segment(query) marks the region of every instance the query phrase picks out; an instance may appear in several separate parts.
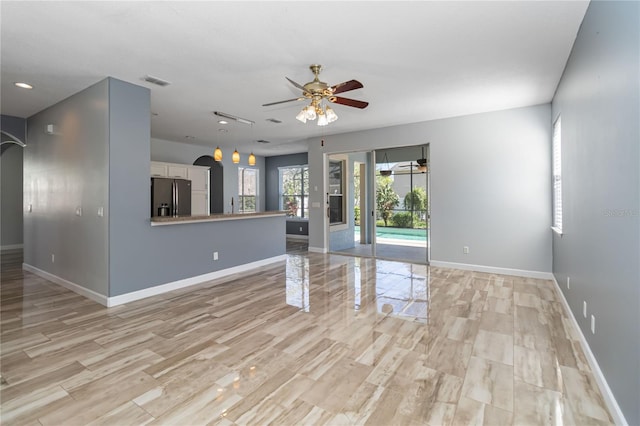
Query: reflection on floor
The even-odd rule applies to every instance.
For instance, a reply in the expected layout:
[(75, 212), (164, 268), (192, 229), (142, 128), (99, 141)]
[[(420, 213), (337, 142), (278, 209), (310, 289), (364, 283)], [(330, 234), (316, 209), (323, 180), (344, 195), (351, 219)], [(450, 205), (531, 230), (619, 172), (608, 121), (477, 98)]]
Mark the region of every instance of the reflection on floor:
[[(376, 246), (376, 257), (383, 259), (400, 260), (414, 263), (423, 264), (427, 263), (427, 247), (421, 247), (393, 244), (378, 243)], [(356, 243), (356, 247), (338, 251), (334, 253), (356, 256), (361, 256), (372, 257), (372, 244), (362, 244)]]
[(505, 276), (346, 256), (304, 253), (288, 254), (285, 262), (108, 309), (21, 269), (19, 264), (3, 265), (0, 303), (2, 308), (0, 410), (2, 424), (80, 425), (89, 423), (118, 425), (161, 424), (393, 425), (397, 424), (436, 425), (546, 425), (612, 424), (575, 332), (550, 281)]
[(306, 253), (308, 249), (308, 240), (302, 239), (286, 238), (286, 253)]

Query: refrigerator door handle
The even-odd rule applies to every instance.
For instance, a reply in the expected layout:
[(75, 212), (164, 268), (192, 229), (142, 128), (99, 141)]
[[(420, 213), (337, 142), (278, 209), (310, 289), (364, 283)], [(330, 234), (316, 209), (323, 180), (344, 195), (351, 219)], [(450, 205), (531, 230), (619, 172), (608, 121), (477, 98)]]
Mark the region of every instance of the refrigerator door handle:
[(177, 212), (178, 207), (177, 200), (177, 185), (175, 181), (176, 180), (172, 181), (172, 195), (173, 209), (172, 213), (173, 217), (178, 215), (178, 210)]
[(176, 181), (174, 181), (175, 189), (175, 206), (176, 216), (179, 216), (180, 213), (179, 208), (179, 189), (178, 182)]

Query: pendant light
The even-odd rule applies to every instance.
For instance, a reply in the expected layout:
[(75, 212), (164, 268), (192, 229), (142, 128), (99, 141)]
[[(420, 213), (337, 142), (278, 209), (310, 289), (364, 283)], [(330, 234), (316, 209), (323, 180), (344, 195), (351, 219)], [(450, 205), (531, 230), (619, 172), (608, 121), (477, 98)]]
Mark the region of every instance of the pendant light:
[(214, 153), (214, 160), (218, 162), (221, 162), (222, 160), (222, 152), (218, 145), (215, 150)]
[(248, 158), (248, 164), (251, 166), (255, 166), (256, 160), (255, 155), (251, 152)]
[(232, 161), (234, 164), (238, 164), (240, 161), (240, 156), (237, 150), (237, 149), (233, 151), (232, 157)]

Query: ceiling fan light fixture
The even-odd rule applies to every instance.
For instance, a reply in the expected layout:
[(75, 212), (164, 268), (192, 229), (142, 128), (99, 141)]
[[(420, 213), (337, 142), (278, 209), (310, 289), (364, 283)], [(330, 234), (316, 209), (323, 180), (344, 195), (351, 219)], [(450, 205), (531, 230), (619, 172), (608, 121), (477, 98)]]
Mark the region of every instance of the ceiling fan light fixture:
[(214, 153), (214, 160), (218, 162), (222, 161), (222, 152), (218, 145), (215, 150)]
[(317, 125), (320, 126), (325, 126), (329, 124), (329, 122), (326, 114), (323, 113), (318, 116), (318, 120)]
[(240, 161), (240, 156), (237, 150), (237, 149), (233, 151), (232, 157), (232, 161), (234, 164), (238, 164)]
[(314, 105), (310, 105), (305, 108), (306, 114), (306, 119), (311, 121), (316, 119), (317, 117), (317, 115), (316, 110)]
[(296, 119), (302, 122), (302, 123), (306, 123), (307, 120), (306, 107), (300, 111), (296, 117)]
[(334, 110), (328, 106), (327, 106), (325, 110), (325, 114), (329, 124), (337, 120), (339, 118), (338, 117)]

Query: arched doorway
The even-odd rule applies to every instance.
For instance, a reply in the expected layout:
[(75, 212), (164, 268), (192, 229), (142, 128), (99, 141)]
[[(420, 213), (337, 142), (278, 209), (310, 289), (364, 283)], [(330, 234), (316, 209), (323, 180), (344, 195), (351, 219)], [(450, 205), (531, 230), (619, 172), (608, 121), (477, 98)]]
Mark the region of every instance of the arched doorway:
[(2, 212), (0, 223), (0, 250), (2, 250), (2, 263), (22, 262), (23, 234), (23, 148), (27, 145), (18, 137), (2, 129), (0, 144), (0, 189)]
[(223, 165), (219, 162), (215, 161), (212, 156), (206, 155), (199, 158), (192, 164), (202, 166), (208, 166), (210, 169), (210, 182), (209, 186), (210, 190), (210, 214), (219, 214), (224, 213), (223, 174)]

